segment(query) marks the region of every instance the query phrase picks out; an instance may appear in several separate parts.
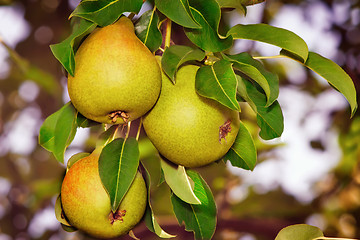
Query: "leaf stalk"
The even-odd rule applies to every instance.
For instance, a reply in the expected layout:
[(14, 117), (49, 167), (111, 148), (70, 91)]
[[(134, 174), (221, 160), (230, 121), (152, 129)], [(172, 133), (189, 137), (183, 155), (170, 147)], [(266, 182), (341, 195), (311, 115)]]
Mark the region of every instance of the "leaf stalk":
[(128, 17), (131, 21), (135, 15), (134, 11), (133, 13), (132, 11), (128, 16)]
[(131, 126), (131, 122), (130, 120), (127, 124), (127, 131), (125, 137), (125, 142), (128, 138), (130, 133)]
[(172, 21), (169, 19), (167, 19), (166, 24), (166, 28), (165, 43), (164, 48), (166, 48), (170, 46), (171, 40), (171, 29)]
[(141, 116), (140, 120), (137, 133), (136, 138), (137, 142), (139, 140), (140, 132), (141, 132), (142, 122), (143, 120)]

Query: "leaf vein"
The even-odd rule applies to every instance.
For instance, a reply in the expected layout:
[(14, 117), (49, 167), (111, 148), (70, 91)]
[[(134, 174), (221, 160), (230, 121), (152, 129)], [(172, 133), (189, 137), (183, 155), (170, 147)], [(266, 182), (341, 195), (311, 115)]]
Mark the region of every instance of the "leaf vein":
[(150, 31), (151, 27), (150, 26), (152, 25), (152, 21), (155, 13), (155, 7), (154, 10), (153, 10), (149, 21), (149, 25), (147, 29), (144, 41), (145, 46), (146, 45)]
[(195, 210), (192, 204), (190, 204), (190, 206), (194, 214), (194, 216), (199, 228), (199, 232), (201, 236), (201, 239), (203, 239), (203, 234), (200, 223)]
[(125, 144), (127, 139), (124, 139), (124, 142), (123, 142), (120, 154), (119, 163), (118, 172), (116, 180), (116, 187), (115, 191), (114, 202), (112, 203), (113, 207), (114, 212), (115, 211), (117, 206), (116, 205), (118, 194), (119, 186), (118, 188), (119, 182), (119, 178), (121, 170), (121, 164), (124, 152)]
[(211, 68), (212, 72), (215, 77), (216, 82), (217, 82), (220, 87), (222, 91), (226, 97), (236, 109), (238, 108), (233, 102), (229, 95), (228, 95), (223, 87), (220, 82), (217, 76), (215, 71), (214, 70), (213, 66), (211, 66)]

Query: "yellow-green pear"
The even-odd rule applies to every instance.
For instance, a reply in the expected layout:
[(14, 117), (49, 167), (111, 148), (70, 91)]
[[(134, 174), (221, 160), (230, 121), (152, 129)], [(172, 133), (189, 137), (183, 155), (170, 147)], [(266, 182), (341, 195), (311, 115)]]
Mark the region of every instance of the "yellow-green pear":
[(110, 200), (109, 196), (102, 184), (99, 174), (98, 167), (98, 162), (100, 151), (97, 149), (88, 156), (81, 159), (74, 163), (67, 172), (64, 178), (61, 189), (61, 201), (63, 210), (69, 223), (73, 226), (89, 235), (100, 238), (113, 238), (128, 233), (141, 219), (145, 211), (147, 199), (147, 189), (142, 175), (138, 173), (116, 212), (112, 212)]
[(180, 68), (175, 76), (176, 84), (173, 84), (169, 78), (163, 73), (162, 76), (162, 87), (159, 99), (153, 109), (144, 116), (143, 125), (147, 135), (159, 152), (163, 156), (174, 163), (188, 167), (196, 167), (203, 166), (219, 159), (225, 155), (234, 142), (239, 129), (240, 120), (238, 112), (230, 109), (211, 99), (203, 97), (197, 94), (195, 87), (195, 76), (199, 67), (194, 65), (185, 65)]
[(115, 23), (102, 28), (95, 29), (84, 41), (80, 46), (75, 56), (75, 72), (74, 77), (68, 76), (68, 92), (71, 100), (76, 109), (87, 118), (99, 122), (111, 124), (121, 124), (125, 122), (133, 120), (142, 116), (154, 105), (159, 95), (161, 87), (161, 71), (155, 57), (145, 45), (135, 35), (133, 23), (126, 17), (122, 17)]

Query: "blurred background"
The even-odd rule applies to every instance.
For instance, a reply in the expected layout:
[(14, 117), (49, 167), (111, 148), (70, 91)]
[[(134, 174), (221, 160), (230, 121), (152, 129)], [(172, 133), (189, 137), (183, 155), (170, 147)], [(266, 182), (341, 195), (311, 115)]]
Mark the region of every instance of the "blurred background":
[[(218, 224), (214, 239), (268, 240), (273, 239), (281, 228), (295, 223), (306, 223), (319, 227), (329, 237), (360, 238), (360, 121), (359, 112), (350, 120), (350, 107), (344, 97), (329, 86), (326, 81), (291, 60), (276, 59), (263, 61), (267, 68), (279, 75), (281, 87), (279, 101), (284, 113), (285, 129), (281, 138), (271, 141), (259, 140), (255, 116), (243, 104), (241, 117), (253, 134), (258, 150), (258, 164), (253, 172), (233, 168), (229, 165), (221, 163), (198, 169), (213, 191), (218, 207)], [(64, 165), (57, 162), (53, 156), (38, 145), (38, 132), (43, 120), (69, 100), (66, 89), (66, 79), (60, 65), (51, 53), (49, 45), (63, 41), (71, 32), (68, 17), (80, 0), (0, 0), (0, 240), (18, 240), (37, 239), (41, 240), (92, 239), (78, 232), (70, 233), (65, 232), (55, 218), (54, 207), (65, 171)], [(238, 23), (266, 23), (293, 31), (306, 41), (310, 49), (336, 62), (351, 76), (358, 92), (360, 88), (360, 0), (270, 0), (250, 7), (246, 19), (236, 11), (223, 12), (224, 20), (222, 26), (232, 26)], [(192, 235), (179, 226), (172, 214), (168, 188), (164, 184), (152, 190), (152, 204), (159, 223), (167, 232), (178, 235), (177, 239), (192, 239)], [(79, 130), (65, 157), (67, 160), (72, 154), (82, 151), (92, 151), (99, 128)], [(238, 39), (229, 53), (251, 52), (253, 56), (270, 56), (278, 54), (279, 49), (263, 44)], [(134, 230), (135, 235), (142, 239), (158, 239), (141, 223)], [(159, 164), (155, 154), (150, 154), (142, 160), (155, 168)], [(182, 34), (177, 34), (175, 30), (173, 37), (175, 43), (187, 42)], [(119, 239), (131, 239), (126, 235)], [(174, 28), (180, 30), (174, 23)]]

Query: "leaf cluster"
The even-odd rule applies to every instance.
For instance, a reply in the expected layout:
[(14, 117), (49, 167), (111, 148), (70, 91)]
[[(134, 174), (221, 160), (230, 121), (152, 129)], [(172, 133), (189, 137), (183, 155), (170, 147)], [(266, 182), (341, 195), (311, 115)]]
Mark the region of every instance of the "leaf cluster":
[[(196, 74), (196, 90), (199, 95), (210, 98), (235, 111), (241, 112), (241, 104), (248, 104), (256, 116), (260, 138), (268, 140), (280, 137), (284, 128), (284, 120), (280, 104), (277, 99), (279, 94), (279, 80), (276, 74), (266, 69), (260, 59), (284, 57), (298, 62), (326, 79), (330, 85), (345, 96), (351, 106), (351, 116), (357, 110), (356, 93), (352, 80), (340, 66), (316, 53), (309, 51), (306, 42), (291, 31), (264, 24), (237, 24), (224, 35), (219, 34), (219, 25), (222, 18), (222, 11), (234, 10), (246, 15), (246, 6), (263, 2), (259, 0), (156, 0), (151, 2), (152, 8), (139, 16), (135, 22), (135, 33), (151, 52), (162, 55), (161, 66), (165, 74), (176, 84), (176, 73), (178, 68), (185, 64), (195, 64), (201, 66)], [(99, 171), (102, 182), (110, 197), (112, 209), (116, 210), (131, 184), (139, 167), (143, 171), (148, 187), (148, 205), (144, 218), (149, 230), (164, 238), (169, 238), (174, 236), (165, 232), (156, 221), (150, 202), (151, 175), (141, 161), (141, 150), (138, 143), (140, 127), (136, 138), (129, 137), (130, 124), (125, 137), (116, 137), (119, 126), (110, 127), (102, 136), (101, 146), (103, 147), (99, 160)], [(166, 160), (161, 160), (162, 182), (166, 182), (171, 190), (171, 202), (179, 224), (185, 223), (186, 230), (194, 232), (195, 239), (211, 239), (216, 229), (216, 206), (211, 190), (202, 177), (196, 171), (169, 164)], [(143, 4), (143, 0), (83, 0), (70, 16), (73, 27), (72, 34), (62, 42), (51, 46), (51, 50), (67, 72), (72, 76), (76, 71), (74, 57), (79, 46), (86, 36), (97, 27), (103, 27), (113, 23), (125, 13), (131, 11), (130, 18), (139, 13)], [(98, 124), (82, 116), (69, 102), (45, 120), (40, 130), (39, 142), (46, 149), (53, 153), (58, 162), (64, 162), (64, 153), (72, 141), (78, 127), (90, 127)], [(222, 160), (229, 161), (233, 166), (252, 171), (256, 165), (257, 153), (253, 138), (245, 124), (241, 122), (239, 132), (233, 145)], [(245, 52), (230, 55), (228, 51), (232, 46), (235, 39), (245, 39), (270, 44), (279, 48), (279, 55), (274, 57), (255, 57)], [(171, 40), (172, 23), (181, 26), (185, 35), (193, 45), (189, 46), (174, 44)]]

